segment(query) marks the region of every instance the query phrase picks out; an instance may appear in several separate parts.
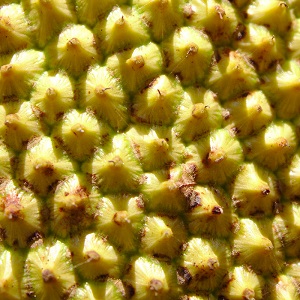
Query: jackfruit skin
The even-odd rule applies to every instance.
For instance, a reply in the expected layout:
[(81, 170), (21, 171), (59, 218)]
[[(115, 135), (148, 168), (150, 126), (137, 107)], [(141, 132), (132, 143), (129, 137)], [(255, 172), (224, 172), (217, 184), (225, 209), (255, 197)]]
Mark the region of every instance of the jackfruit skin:
[(300, 1), (295, 0), (45, 0), (0, 0), (0, 300), (53, 299), (207, 300), (300, 299), (300, 167), (299, 150), (300, 128), (300, 65), (299, 61)]

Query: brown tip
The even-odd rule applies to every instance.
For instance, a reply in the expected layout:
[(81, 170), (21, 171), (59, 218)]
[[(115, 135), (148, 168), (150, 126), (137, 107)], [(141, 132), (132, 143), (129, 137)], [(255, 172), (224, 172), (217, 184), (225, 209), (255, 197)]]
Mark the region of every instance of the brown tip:
[(0, 71), (2, 76), (8, 76), (12, 73), (13, 67), (11, 64), (9, 64), (1, 66)]
[(124, 163), (123, 164), (123, 160), (118, 156), (115, 156), (113, 159), (108, 161), (114, 168), (118, 168), (122, 167)]
[(57, 96), (57, 93), (55, 89), (51, 87), (47, 89), (46, 92), (46, 96), (51, 99), (52, 99)]
[(288, 146), (288, 142), (285, 138), (281, 137), (280, 137), (276, 140), (276, 144), (277, 144), (279, 148), (283, 148)]
[(200, 119), (206, 116), (207, 116), (207, 108), (209, 108), (202, 103), (197, 103), (193, 105), (192, 116), (196, 119)]
[(248, 300), (255, 299), (255, 294), (253, 290), (248, 288), (246, 288), (243, 292), (243, 299)]
[(194, 43), (190, 43), (188, 47), (188, 50), (186, 56), (189, 57), (187, 56), (192, 56), (198, 53), (198, 46)]
[(156, 279), (152, 279), (149, 284), (149, 288), (150, 290), (155, 292), (155, 294), (159, 293), (163, 288), (163, 284), (160, 280)]
[(222, 207), (218, 206), (214, 206), (216, 207), (213, 207), (212, 212), (212, 214), (214, 214), (218, 215), (223, 213), (223, 211)]
[(80, 42), (77, 38), (74, 38), (70, 39), (67, 43), (68, 46), (71, 47), (75, 47), (73, 48), (80, 46)]
[(125, 224), (129, 224), (130, 222), (129, 218), (128, 220), (128, 215), (127, 211), (119, 211), (115, 213), (113, 217), (113, 221), (118, 225), (120, 226)]
[(270, 189), (268, 188), (263, 188), (261, 192), (264, 196), (266, 196), (270, 194)]
[(48, 176), (52, 176), (54, 172), (54, 168), (52, 164), (49, 162), (48, 162), (44, 164), (38, 164), (33, 168), (37, 171), (42, 173), (43, 175)]
[(74, 125), (73, 125), (71, 129), (71, 130), (75, 136), (80, 136), (84, 134), (85, 132), (85, 127), (82, 125), (78, 123)]
[(123, 16), (114, 23), (119, 26), (123, 26), (125, 23), (125, 19), (123, 15), (121, 15)]
[(48, 269), (46, 269), (42, 271), (42, 276), (44, 283), (52, 283), (56, 281), (56, 278), (52, 271)]
[(17, 114), (8, 114), (5, 119), (5, 122), (4, 123), (6, 127), (13, 129), (17, 129), (18, 125), (17, 127), (17, 122), (19, 118)]
[(190, 19), (194, 13), (193, 9), (191, 4), (186, 4), (183, 8), (183, 14), (186, 19)]
[(92, 250), (86, 252), (86, 256), (89, 262), (90, 261), (94, 261), (92, 262), (98, 261), (100, 260), (100, 256), (96, 251)]
[(109, 88), (105, 88), (102, 86), (97, 86), (94, 91), (95, 95), (99, 97), (104, 97), (105, 95), (105, 91), (111, 89)]
[(219, 265), (218, 260), (214, 258), (209, 258), (207, 264), (210, 270), (215, 270)]
[(8, 219), (13, 221), (16, 220), (20, 219), (22, 217), (22, 213), (21, 211), (22, 207), (20, 202), (20, 198), (15, 194), (9, 194), (11, 195), (7, 195), (4, 199), (4, 206), (5, 204), (4, 214)]

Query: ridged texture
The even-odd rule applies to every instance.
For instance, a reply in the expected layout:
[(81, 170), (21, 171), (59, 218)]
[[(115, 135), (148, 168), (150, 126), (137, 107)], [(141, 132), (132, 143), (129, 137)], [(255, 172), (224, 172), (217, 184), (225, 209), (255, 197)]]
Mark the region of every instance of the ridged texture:
[(300, 159), (299, 155), (300, 121), (300, 1), (296, 0), (150, 0), (0, 0), (0, 300), (28, 299), (133, 300), (249, 300), (300, 299)]

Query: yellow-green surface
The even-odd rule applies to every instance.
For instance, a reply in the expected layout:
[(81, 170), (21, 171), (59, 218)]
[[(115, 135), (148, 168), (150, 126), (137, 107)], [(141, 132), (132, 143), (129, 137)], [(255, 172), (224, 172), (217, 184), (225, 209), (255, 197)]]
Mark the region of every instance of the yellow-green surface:
[(53, 300), (59, 299), (208, 300), (300, 299), (300, 169), (299, 146), (300, 124), (300, 1), (187, 0), (0, 0), (0, 300), (22, 299)]

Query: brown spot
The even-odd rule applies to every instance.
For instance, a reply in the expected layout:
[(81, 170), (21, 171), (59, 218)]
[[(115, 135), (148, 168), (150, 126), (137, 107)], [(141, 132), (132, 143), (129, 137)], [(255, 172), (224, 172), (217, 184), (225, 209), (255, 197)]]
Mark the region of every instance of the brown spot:
[(4, 96), (3, 97), (3, 103), (5, 103), (18, 102), (20, 99), (15, 95), (6, 95)]
[(265, 212), (264, 211), (260, 209), (255, 207), (254, 209), (256, 209), (252, 212), (248, 214), (251, 216), (256, 217), (260, 217), (265, 215)]
[(5, 229), (0, 227), (0, 241), (5, 240), (7, 237)]
[(34, 168), (36, 171), (40, 171), (43, 175), (51, 177), (54, 173), (54, 166), (49, 162), (43, 165), (39, 165), (41, 164), (36, 165)]
[(144, 202), (142, 196), (140, 196), (136, 199), (136, 203), (138, 207), (138, 208), (143, 209), (144, 209)]
[(4, 203), (4, 214), (9, 220), (14, 221), (15, 221), (23, 217), (22, 210), (21, 200), (18, 196), (17, 194), (9, 194), (3, 199)]
[(74, 195), (78, 195), (82, 198), (87, 198), (88, 196), (88, 194), (86, 188), (81, 186), (77, 186), (74, 192)]
[(267, 189), (264, 189), (260, 192), (265, 196), (266, 196), (270, 194), (270, 189), (266, 188)]
[(80, 90), (81, 89), (77, 88), (75, 90), (74, 88), (74, 92), (73, 90), (74, 94), (73, 99), (74, 101), (78, 101), (80, 98)]
[(184, 79), (181, 73), (179, 72), (174, 72), (174, 75), (178, 81), (182, 81)]
[(242, 40), (246, 35), (246, 29), (245, 25), (240, 23), (241, 24), (238, 24), (234, 32), (233, 33), (233, 39), (237, 40), (238, 41)]
[(167, 262), (171, 262), (171, 258), (167, 255), (159, 253), (155, 253), (154, 252), (153, 257), (159, 259), (161, 261)]
[(229, 110), (224, 110), (222, 113), (223, 118), (226, 122), (230, 117), (231, 115)]
[(127, 294), (129, 299), (133, 297), (135, 295), (135, 291), (134, 287), (130, 284), (127, 284), (125, 287), (126, 291), (126, 295)]
[(243, 299), (246, 300), (250, 300), (255, 299), (255, 293), (252, 289), (246, 288), (243, 292)]
[(276, 67), (279, 62), (278, 60), (272, 60), (268, 66), (268, 69), (272, 69)]
[(250, 147), (245, 147), (244, 150), (245, 154), (248, 154), (252, 152), (252, 148)]
[(266, 83), (265, 79), (261, 78), (259, 79), (260, 83), (261, 85), (262, 83), (262, 85)]
[(272, 210), (274, 214), (278, 214), (282, 212), (283, 211), (283, 207), (282, 203), (276, 201), (276, 202), (273, 203), (273, 205)]
[(166, 68), (168, 68), (171, 62), (169, 53), (165, 48), (163, 51), (164, 59), (164, 63)]
[[(216, 268), (217, 267), (218, 267), (218, 260), (214, 258), (209, 258), (208, 261), (208, 263), (207, 263), (210, 270), (215, 270)], [(216, 264), (217, 266), (215, 266)]]
[(186, 285), (190, 283), (192, 279), (192, 276), (189, 271), (186, 267), (179, 267), (177, 270), (177, 279), (179, 284), (182, 285)]
[(96, 276), (96, 280), (101, 281), (99, 282), (103, 282), (107, 281), (108, 277), (109, 277), (108, 274), (105, 274), (101, 275), (97, 277)]
[(197, 175), (197, 167), (196, 165), (191, 163), (192, 164), (185, 164), (184, 167), (183, 174), (183, 178), (184, 178), (186, 182), (194, 182)]
[(288, 8), (288, 6), (285, 2), (282, 2), (279, 4), (281, 7)]
[(41, 233), (39, 232), (35, 232), (30, 236), (29, 236), (27, 240), (27, 244), (31, 244), (36, 242), (40, 240), (42, 240), (43, 237)]
[(145, 228), (142, 228), (139, 232), (139, 234), (141, 238), (145, 237), (146, 233), (146, 232)]
[(250, 58), (248, 59), (250, 63), (254, 68), (258, 70), (259, 69), (259, 65), (252, 59)]
[(194, 164), (186, 164), (185, 166), (184, 164), (183, 174), (181, 178), (176, 184), (178, 187), (181, 193), (183, 193), (184, 197), (189, 201), (193, 200), (190, 198), (193, 197), (193, 193), (194, 193), (193, 187), (196, 185), (195, 181), (197, 174), (197, 166)]
[(32, 298), (36, 298), (36, 296), (34, 292), (32, 291), (27, 291), (26, 294), (27, 297)]
[(222, 58), (219, 52), (217, 51), (215, 51), (214, 56), (215, 62), (218, 63), (221, 59)]
[(236, 127), (232, 127), (231, 130), (231, 132), (235, 135), (237, 135), (242, 131)]
[(147, 90), (148, 89), (155, 85), (155, 82), (156, 84), (158, 78), (155, 78), (149, 82), (148, 85), (143, 88), (140, 92), (140, 94), (142, 94), (146, 92)]
[(187, 4), (183, 7), (183, 16), (187, 19), (191, 19), (192, 15), (193, 17), (194, 12), (192, 6), (193, 5)]
[(247, 96), (251, 95), (251, 92), (249, 91), (245, 91), (247, 92), (243, 92), (240, 97), (242, 98), (246, 98)]
[(223, 213), (223, 211), (222, 207), (218, 206), (214, 206), (216, 207), (213, 207), (212, 212), (213, 214), (217, 214), (218, 215)]
[(197, 207), (200, 206), (202, 206), (201, 202), (201, 198), (199, 194), (195, 191), (193, 191), (189, 198), (189, 209), (192, 210)]
[(11, 20), (10, 22), (10, 17), (5, 16), (1, 16), (0, 19), (0, 21), (6, 25), (7, 26), (12, 27)]
[(238, 200), (235, 200), (233, 199), (234, 204), (236, 208), (241, 208), (242, 206), (242, 201)]

